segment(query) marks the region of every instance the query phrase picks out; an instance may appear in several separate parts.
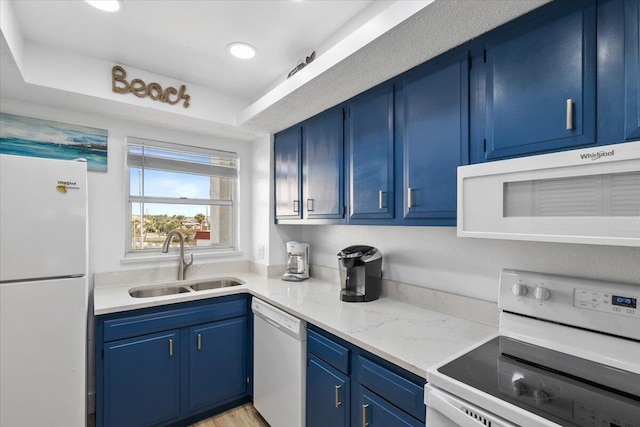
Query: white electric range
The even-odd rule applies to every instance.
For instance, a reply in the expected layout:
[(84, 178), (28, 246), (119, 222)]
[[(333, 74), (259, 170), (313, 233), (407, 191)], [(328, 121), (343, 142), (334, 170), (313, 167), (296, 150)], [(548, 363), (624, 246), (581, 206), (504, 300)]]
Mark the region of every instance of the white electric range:
[(504, 269), (501, 274), (499, 296), (500, 320), (499, 335), (428, 370), (425, 400), (427, 407), (427, 427), (475, 426), (504, 427), (519, 426), (528, 427), (551, 426), (640, 427), (640, 288), (640, 284), (623, 284)]

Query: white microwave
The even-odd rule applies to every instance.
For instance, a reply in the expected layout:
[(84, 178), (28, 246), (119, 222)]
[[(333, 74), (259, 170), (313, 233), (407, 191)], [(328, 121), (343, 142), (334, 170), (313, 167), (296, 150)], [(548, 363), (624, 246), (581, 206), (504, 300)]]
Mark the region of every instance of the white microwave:
[(457, 236), (470, 237), (609, 245), (640, 247), (640, 141), (505, 160), (458, 167), (457, 222)]

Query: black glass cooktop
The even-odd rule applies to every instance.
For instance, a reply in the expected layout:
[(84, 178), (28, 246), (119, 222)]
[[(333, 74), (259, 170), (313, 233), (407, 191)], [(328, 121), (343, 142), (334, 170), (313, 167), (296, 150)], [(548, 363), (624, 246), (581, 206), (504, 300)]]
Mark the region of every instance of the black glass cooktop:
[(640, 374), (622, 370), (506, 337), (497, 337), (438, 369), (440, 373), (563, 426), (616, 427), (640, 427)]

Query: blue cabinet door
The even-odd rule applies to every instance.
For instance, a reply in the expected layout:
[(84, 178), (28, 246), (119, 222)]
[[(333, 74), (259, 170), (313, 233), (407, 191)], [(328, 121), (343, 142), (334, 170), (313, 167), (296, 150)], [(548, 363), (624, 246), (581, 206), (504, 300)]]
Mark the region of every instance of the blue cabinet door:
[(240, 317), (190, 328), (189, 339), (190, 354), (189, 393), (189, 410), (193, 411), (244, 395), (247, 389), (247, 317)]
[(595, 144), (595, 96), (596, 72), (595, 1), (578, 3), (585, 6), (579, 9), (543, 15), (532, 22), (506, 30), (488, 40), (486, 44), (486, 141), (474, 141), (483, 145), (484, 154), (480, 161), (539, 153)]
[(451, 219), (456, 218), (456, 193), (457, 167), (469, 162), (469, 79), (467, 53), (427, 67), (422, 67), (414, 72), (407, 74), (403, 80), (402, 91), (402, 102), (403, 194), (402, 201), (404, 218)]
[(335, 219), (344, 217), (344, 205), (343, 124), (343, 111), (341, 108), (328, 111), (313, 118), (303, 124), (303, 190), (304, 202), (302, 208), (305, 218)]
[(393, 163), (394, 141), (393, 113), (394, 101), (394, 86), (385, 86), (376, 90), (367, 93), (350, 104), (348, 126), (348, 152), (350, 195), (349, 199), (350, 219), (367, 219), (394, 218), (394, 167)]
[(636, 0), (628, 0), (624, 2), (625, 8), (625, 40), (624, 42), (625, 62), (625, 139), (631, 140), (640, 138), (640, 1)]
[(350, 403), (350, 378), (336, 370), (313, 355), (309, 354), (307, 367), (306, 402), (306, 427), (349, 427)]
[(104, 422), (106, 426), (122, 427), (133, 426), (149, 426), (167, 422), (179, 418), (180, 345), (179, 334), (177, 329), (165, 332), (113, 342), (106, 345), (104, 349)]
[(275, 207), (275, 215), (276, 219), (297, 219), (301, 218), (301, 211), (300, 207), (301, 195), (301, 187), (300, 183), (301, 173), (301, 152), (302, 146), (300, 125), (274, 135), (274, 153)]
[(403, 411), (388, 402), (366, 388), (360, 385), (358, 388), (358, 405), (354, 408), (358, 426), (381, 427), (423, 427), (424, 423), (412, 417)]

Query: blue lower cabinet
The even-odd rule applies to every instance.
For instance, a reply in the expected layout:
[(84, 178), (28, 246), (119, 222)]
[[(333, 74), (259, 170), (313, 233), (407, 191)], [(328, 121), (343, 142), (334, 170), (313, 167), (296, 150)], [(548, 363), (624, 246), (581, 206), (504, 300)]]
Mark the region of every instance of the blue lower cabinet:
[(338, 338), (314, 326), (310, 326), (308, 333), (306, 391), (306, 413), (307, 427), (321, 427), (376, 426), (380, 427), (413, 426), (424, 426), (426, 411), (424, 403), (424, 390), (425, 380), (390, 363), (352, 344)]
[(96, 427), (136, 427), (182, 425), (191, 424), (218, 411), (250, 400), (251, 354), (251, 327), (248, 315), (248, 299), (246, 295), (236, 295), (110, 314), (98, 316), (96, 323)]
[(104, 406), (105, 410), (104, 417), (105, 425), (122, 427), (133, 426), (148, 426), (171, 421), (178, 418), (180, 414), (179, 400), (180, 360), (180, 346), (179, 331), (173, 330), (160, 333), (118, 341), (108, 344), (104, 350)]
[(360, 385), (358, 389), (358, 408), (356, 409), (357, 421), (357, 426), (382, 427), (423, 427), (424, 423), (410, 416), (366, 388)]
[(349, 425), (350, 391), (350, 381), (349, 377), (336, 370), (313, 355), (309, 355), (307, 367), (306, 412), (307, 427), (345, 427)]
[(241, 317), (190, 328), (190, 356), (189, 407), (191, 411), (210, 406), (242, 395), (247, 392), (247, 318)]

